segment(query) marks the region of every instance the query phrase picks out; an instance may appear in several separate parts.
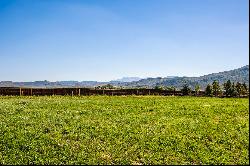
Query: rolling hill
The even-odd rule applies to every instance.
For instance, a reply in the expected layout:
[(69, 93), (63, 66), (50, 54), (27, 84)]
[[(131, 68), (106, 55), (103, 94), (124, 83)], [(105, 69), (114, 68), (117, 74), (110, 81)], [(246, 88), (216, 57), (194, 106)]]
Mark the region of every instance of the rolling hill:
[(203, 90), (207, 85), (207, 84), (211, 84), (214, 80), (218, 80), (220, 84), (221, 84), (227, 81), (227, 80), (231, 80), (233, 82), (245, 82), (248, 86), (249, 84), (249, 65), (247, 65), (240, 68), (228, 71), (221, 72), (217, 73), (214, 73), (198, 77), (184, 77), (164, 78), (159, 77), (155, 78), (149, 78), (124, 84), (124, 86), (133, 87), (150, 87), (150, 88), (154, 87), (158, 85), (167, 86), (173, 86), (179, 89), (186, 83), (192, 88), (194, 88), (196, 84), (199, 84)]

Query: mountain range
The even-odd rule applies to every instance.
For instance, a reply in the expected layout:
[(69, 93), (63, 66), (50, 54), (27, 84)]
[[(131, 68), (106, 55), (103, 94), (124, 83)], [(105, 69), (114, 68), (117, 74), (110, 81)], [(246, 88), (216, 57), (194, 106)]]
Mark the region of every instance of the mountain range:
[(214, 73), (198, 77), (185, 77), (169, 76), (162, 78), (163, 77), (151, 78), (144, 78), (144, 79), (137, 77), (124, 77), (120, 79), (114, 80), (108, 82), (88, 81), (81, 81), (83, 82), (75, 81), (62, 81), (50, 82), (46, 80), (45, 81), (23, 82), (0, 81), (0, 87), (40, 87), (44, 88), (44, 87), (48, 88), (57, 87), (88, 87), (88, 88), (110, 84), (114, 86), (122, 87), (127, 88), (153, 88), (156, 86), (173, 86), (180, 90), (184, 84), (188, 84), (193, 89), (198, 83), (203, 90), (207, 85), (207, 84), (211, 84), (214, 80), (218, 80), (221, 85), (228, 80), (230, 80), (233, 82), (245, 82), (249, 87), (249, 64), (240, 68), (228, 71), (220, 72), (218, 73)]

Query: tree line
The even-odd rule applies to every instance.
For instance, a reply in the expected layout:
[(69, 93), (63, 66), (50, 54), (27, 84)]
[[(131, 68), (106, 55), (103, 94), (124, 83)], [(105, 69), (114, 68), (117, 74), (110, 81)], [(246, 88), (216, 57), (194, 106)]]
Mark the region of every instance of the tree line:
[[(248, 92), (249, 90), (245, 82), (243, 83), (237, 82), (235, 85), (234, 81), (232, 84), (230, 80), (229, 80), (222, 84), (222, 86), (220, 86), (219, 82), (216, 80), (215, 80), (211, 83), (213, 84), (208, 84), (205, 89), (205, 95), (208, 96), (212, 97), (213, 96), (217, 97), (219, 96), (234, 97), (238, 97), (245, 96)], [(185, 95), (190, 95), (190, 94), (192, 90), (193, 89), (189, 88), (187, 84), (184, 84), (183, 88), (181, 90), (184, 96)], [(196, 85), (194, 90), (196, 95), (199, 95), (200, 87), (199, 85)]]
[[(210, 96), (210, 97), (214, 96), (216, 97), (220, 96), (233, 97), (238, 97), (245, 96), (248, 92), (249, 90), (245, 82), (243, 83), (238, 82), (236, 83), (233, 82), (233, 83), (229, 80), (224, 83), (221, 85), (220, 86), (219, 81), (215, 80), (211, 83), (213, 84), (208, 84), (205, 89), (205, 96)], [(191, 95), (192, 91), (194, 91), (196, 96), (198, 96), (200, 91), (201, 91), (201, 87), (198, 83), (193, 90), (188, 86), (189, 85), (185, 83), (182, 88), (183, 89), (180, 89), (183, 95)], [(166, 90), (175, 91), (176, 89), (176, 88), (172, 86), (170, 87), (166, 87), (158, 85), (153, 89)]]
[[(239, 97), (244, 96), (248, 94), (249, 89), (246, 83), (236, 82), (232, 82), (229, 80), (220, 85), (219, 81), (217, 80), (215, 80), (211, 83), (213, 84), (207, 84), (207, 85), (204, 92), (205, 94), (205, 96), (209, 96), (211, 97), (215, 96), (216, 97), (220, 96), (231, 97)], [(195, 85), (194, 89), (191, 88), (187, 85), (189, 84), (184, 83), (184, 84), (181, 89), (180, 89), (183, 95), (191, 95), (193, 91), (197, 97), (201, 91), (201, 86), (198, 84)], [(157, 85), (153, 88), (159, 90), (175, 91), (178, 89), (173, 86), (167, 86)], [(123, 89), (123, 87), (117, 87), (110, 84), (108, 84), (104, 85), (95, 87), (95, 89)], [(144, 88), (139, 88), (142, 89), (146, 89)]]

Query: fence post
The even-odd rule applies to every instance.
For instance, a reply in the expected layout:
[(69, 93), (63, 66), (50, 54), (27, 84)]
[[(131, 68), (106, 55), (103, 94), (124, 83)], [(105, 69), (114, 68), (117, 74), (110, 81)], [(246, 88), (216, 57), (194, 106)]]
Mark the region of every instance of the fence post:
[(81, 93), (80, 95), (81, 91), (80, 93), (80, 87), (79, 90), (78, 89), (79, 92), (78, 94), (80, 97)]
[(31, 97), (32, 95), (32, 87), (31, 89)]
[(21, 88), (20, 87), (20, 97), (22, 94)]
[(72, 90), (72, 97), (74, 93), (73, 92)]

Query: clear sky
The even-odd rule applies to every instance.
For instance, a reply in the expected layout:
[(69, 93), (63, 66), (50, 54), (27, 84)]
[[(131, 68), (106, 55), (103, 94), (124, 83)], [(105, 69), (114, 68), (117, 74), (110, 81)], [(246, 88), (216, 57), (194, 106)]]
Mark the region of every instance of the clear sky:
[(88, 80), (106, 81), (126, 76), (149, 77), (184, 76), (199, 76), (211, 73), (237, 68), (249, 64), (249, 0), (243, 0), (16, 0), (0, 0), (0, 80), (24, 81), (47, 80), (51, 81), (70, 80), (75, 80), (79, 81)]

